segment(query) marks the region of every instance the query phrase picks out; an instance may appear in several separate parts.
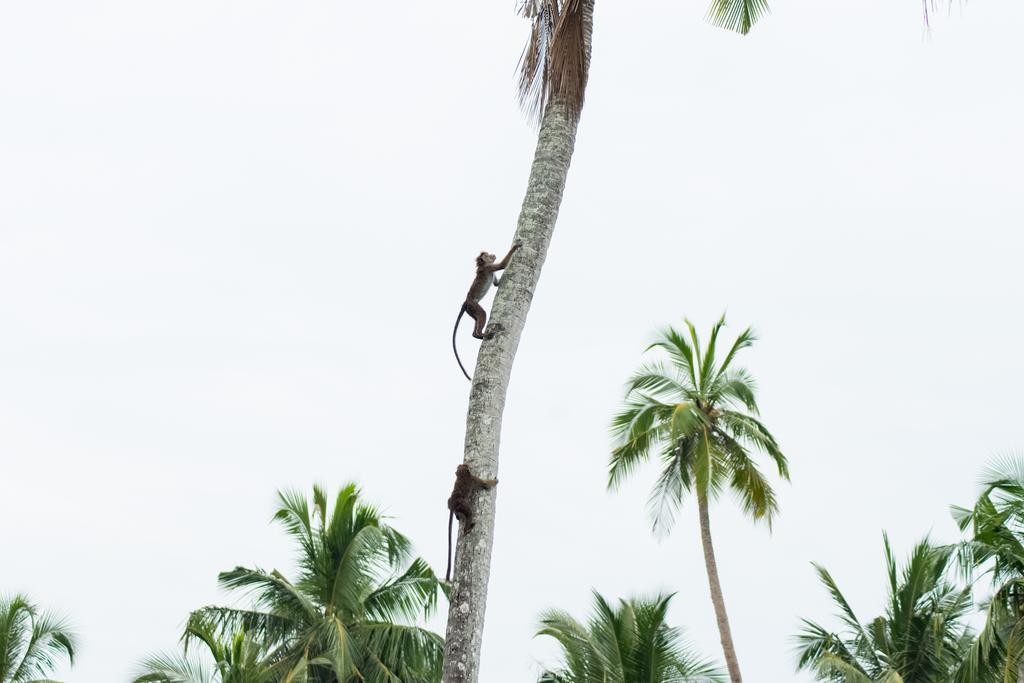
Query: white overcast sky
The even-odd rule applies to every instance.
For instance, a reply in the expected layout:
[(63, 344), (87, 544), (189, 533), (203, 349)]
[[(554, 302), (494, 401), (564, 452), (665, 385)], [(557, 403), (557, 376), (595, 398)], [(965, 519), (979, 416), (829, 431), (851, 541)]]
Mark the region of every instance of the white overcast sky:
[[(535, 140), (513, 102), (514, 69), (526, 30), (511, 1), (466, 3), (225, 0), (0, 0), (0, 592), (20, 591), (71, 616), (82, 633), (81, 659), (66, 678), (89, 683), (124, 681), (142, 655), (174, 646), (188, 610), (226, 598), (216, 589), (216, 573), (239, 564), (292, 569), (290, 548), (270, 522), (276, 488), (357, 480), (437, 568), (444, 565), (447, 496), (461, 456), (467, 387), (450, 353), (450, 331), (479, 250), (504, 251), (511, 241)], [(948, 504), (970, 502), (989, 456), (1021, 446), (1022, 246), (1024, 4), (1014, 0), (978, 0), (938, 15), (931, 38), (923, 36), (920, 0), (772, 0), (773, 14), (744, 39), (704, 23), (705, 2), (597, 0), (591, 86), (561, 215), (513, 373), (502, 440), (499, 507), (482, 680), (491, 683), (530, 681), (553, 648), (533, 635), (540, 610), (555, 606), (586, 614), (592, 586), (610, 597), (677, 590), (672, 618), (708, 656), (719, 652), (692, 506), (664, 542), (652, 539), (644, 509), (652, 468), (615, 495), (604, 492), (608, 421), (652, 331), (687, 314), (704, 329), (727, 309), (732, 333), (752, 323), (762, 339), (743, 359), (760, 383), (763, 415), (792, 461), (793, 483), (779, 486), (782, 515), (773, 534), (748, 524), (725, 498), (711, 519), (742, 668), (751, 682), (797, 681), (792, 648), (800, 617), (827, 619), (832, 606), (812, 575), (811, 560), (829, 566), (864, 620), (877, 614), (884, 594), (880, 532), (888, 528), (901, 557), (922, 534), (954, 539)], [(472, 362), (475, 344), (465, 329), (459, 345)]]

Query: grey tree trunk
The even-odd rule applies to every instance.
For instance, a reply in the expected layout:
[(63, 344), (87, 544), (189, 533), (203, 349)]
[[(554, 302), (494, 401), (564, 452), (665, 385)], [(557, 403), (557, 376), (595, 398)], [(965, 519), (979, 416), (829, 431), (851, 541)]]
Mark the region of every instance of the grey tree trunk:
[[(493, 303), (489, 326), (495, 336), (482, 342), (473, 378), (467, 414), (464, 460), (476, 477), (497, 478), (500, 437), (504, 405), (513, 362), (554, 229), (574, 148), (577, 124), (568, 114), (565, 106), (556, 100), (549, 103), (541, 121), (535, 154), (514, 240), (523, 244), (503, 275)], [(459, 531), (455, 553), (443, 665), (443, 683), (478, 683), (482, 638), (494, 534), (496, 494), (500, 485), (476, 496), (473, 506), (474, 527), (468, 532)], [(583, 0), (585, 64), (589, 68), (594, 0)]]
[(698, 492), (698, 507), (701, 538), (709, 586), (724, 656), (729, 674), (731, 683), (741, 683), (742, 679), (730, 628), (717, 568), (710, 528), (708, 501), (706, 494)]

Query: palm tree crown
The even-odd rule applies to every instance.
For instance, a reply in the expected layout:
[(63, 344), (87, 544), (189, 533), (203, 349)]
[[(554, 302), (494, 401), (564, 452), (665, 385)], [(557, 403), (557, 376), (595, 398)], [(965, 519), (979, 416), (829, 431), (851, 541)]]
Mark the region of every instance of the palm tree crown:
[(312, 509), (304, 496), (295, 492), (279, 493), (280, 508), (274, 517), (298, 545), (299, 577), (293, 584), (281, 572), (237, 567), (218, 576), (224, 589), (245, 591), (254, 597), (252, 610), (208, 606), (193, 613), (189, 624), (209, 623), (224, 636), (241, 631), (268, 648), (267, 658), (275, 680), (322, 683), (376, 682), (431, 683), (439, 681), (443, 643), (441, 637), (414, 624), (418, 619), (428, 617), (436, 608), (440, 582), (423, 559), (411, 559), (411, 545), (408, 539), (384, 523), (376, 508), (361, 502), (355, 484), (342, 488), (330, 510), (324, 490), (314, 486)]
[(885, 614), (865, 624), (861, 623), (829, 572), (816, 564), (816, 571), (839, 610), (838, 616), (845, 629), (842, 633), (833, 632), (812, 621), (804, 620), (805, 629), (798, 637), (799, 669), (811, 671), (819, 681), (840, 681), (846, 683), (935, 683), (939, 681), (959, 681), (973, 683), (989, 680), (983, 673), (972, 669), (969, 663), (973, 642), (972, 634), (964, 620), (972, 605), (970, 587), (959, 588), (946, 579), (953, 555), (952, 548), (932, 546), (926, 539), (915, 546), (903, 570), (899, 572), (887, 536), (884, 543), (888, 596)]
[(617, 610), (595, 591), (594, 596), (594, 614), (585, 626), (567, 613), (559, 610), (548, 611), (541, 616), (542, 627), (537, 634), (553, 637), (558, 641), (562, 652), (562, 663), (558, 668), (543, 671), (538, 683), (717, 683), (725, 679), (718, 667), (695, 654), (683, 640), (680, 629), (669, 626), (665, 621), (672, 595), (657, 596), (653, 599), (634, 598), (620, 601)]
[(686, 493), (696, 487), (697, 496), (711, 497), (727, 487), (736, 493), (745, 511), (755, 520), (771, 523), (778, 510), (774, 491), (751, 457), (752, 450), (768, 454), (782, 478), (789, 480), (788, 465), (773, 436), (759, 420), (753, 378), (744, 370), (731, 367), (738, 352), (752, 345), (755, 337), (750, 327), (742, 332), (719, 364), (716, 356), (718, 335), (725, 322), (724, 316), (712, 328), (707, 347), (703, 350), (693, 325), (687, 320), (688, 336), (669, 326), (649, 348), (666, 351), (671, 363), (652, 362), (642, 365), (629, 382), (624, 408), (615, 416), (611, 429), (615, 445), (610, 461), (609, 488), (615, 488), (657, 449), (661, 453), (662, 471), (649, 502), (655, 531), (667, 531)]
[[(539, 121), (548, 103), (556, 100), (565, 105), (567, 114), (571, 120), (578, 120), (583, 105), (589, 65), (588, 51), (585, 45), (587, 38), (584, 28), (585, 14), (584, 0), (520, 0), (518, 7), (519, 14), (531, 22), (531, 33), (519, 63), (519, 101), (530, 119)], [(755, 23), (769, 11), (768, 0), (712, 0), (707, 16), (714, 25), (743, 34), (748, 33)]]
[(9, 597), (0, 596), (0, 683), (29, 683), (47, 678), (64, 657), (73, 665), (76, 647), (76, 637), (65, 620), (47, 612), (43, 612), (25, 596), (20, 594)]

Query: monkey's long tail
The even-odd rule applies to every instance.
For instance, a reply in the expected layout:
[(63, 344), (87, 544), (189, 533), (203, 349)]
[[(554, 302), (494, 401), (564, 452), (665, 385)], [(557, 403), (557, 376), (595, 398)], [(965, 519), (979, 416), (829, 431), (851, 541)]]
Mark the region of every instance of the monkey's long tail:
[(454, 511), (450, 511), (448, 530), (448, 559), (445, 583), (450, 583), (452, 562), (452, 534), (454, 518)]
[(462, 363), (457, 350), (456, 337), (457, 332), (460, 321), (463, 315), (466, 311), (466, 306), (463, 305), (456, 319), (453, 331), (452, 343), (454, 354), (460, 368), (467, 379), (467, 380), (472, 381), (472, 379), (464, 367)]

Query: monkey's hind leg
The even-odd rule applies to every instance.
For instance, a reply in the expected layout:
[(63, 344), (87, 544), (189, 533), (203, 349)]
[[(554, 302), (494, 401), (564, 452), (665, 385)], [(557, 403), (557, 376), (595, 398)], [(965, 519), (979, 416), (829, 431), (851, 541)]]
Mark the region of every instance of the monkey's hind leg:
[(475, 323), (474, 329), (472, 336), (478, 339), (484, 339), (484, 329), (486, 322), (487, 314), (484, 308), (478, 303), (471, 301), (467, 301), (465, 310), (467, 314), (473, 318)]

